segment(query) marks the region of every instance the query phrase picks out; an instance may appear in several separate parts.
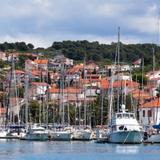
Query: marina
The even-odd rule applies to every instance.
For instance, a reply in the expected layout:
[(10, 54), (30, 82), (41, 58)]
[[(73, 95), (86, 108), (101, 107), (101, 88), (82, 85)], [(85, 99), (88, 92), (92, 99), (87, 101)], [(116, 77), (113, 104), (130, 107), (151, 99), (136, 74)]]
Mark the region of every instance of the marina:
[(154, 0), (150, 1), (144, 0), (101, 0), (31, 0), (27, 1), (23, 0), (0, 0), (1, 9), (0, 12), (0, 68), (0, 160), (117, 160), (160, 160), (160, 0)]

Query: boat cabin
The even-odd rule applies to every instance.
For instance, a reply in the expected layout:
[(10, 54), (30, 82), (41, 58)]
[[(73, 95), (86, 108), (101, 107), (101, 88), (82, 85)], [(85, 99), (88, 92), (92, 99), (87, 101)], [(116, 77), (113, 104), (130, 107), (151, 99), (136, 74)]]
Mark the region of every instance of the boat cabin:
[(135, 114), (133, 113), (116, 113), (115, 118), (119, 118), (117, 119), (123, 118), (127, 118), (125, 119), (130, 118), (136, 119), (135, 118)]

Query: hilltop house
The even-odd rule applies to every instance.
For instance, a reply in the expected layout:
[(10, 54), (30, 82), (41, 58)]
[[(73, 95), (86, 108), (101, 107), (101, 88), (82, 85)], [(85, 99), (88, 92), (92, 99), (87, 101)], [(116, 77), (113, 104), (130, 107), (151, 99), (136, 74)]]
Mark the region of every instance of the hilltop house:
[(69, 67), (73, 66), (73, 60), (65, 57), (64, 55), (58, 55), (53, 58), (55, 59), (50, 59), (49, 61), (48, 68), (51, 70), (60, 70), (63, 64), (65, 67), (66, 68), (71, 68)]
[(140, 122), (144, 125), (148, 125), (159, 124), (160, 122), (160, 99), (158, 98), (153, 98), (155, 99), (150, 99), (150, 100), (142, 104), (141, 105), (139, 109), (139, 114)]
[(37, 59), (33, 61), (37, 64), (38, 68), (38, 69), (43, 70), (47, 70), (48, 68), (48, 64), (49, 60), (47, 59)]

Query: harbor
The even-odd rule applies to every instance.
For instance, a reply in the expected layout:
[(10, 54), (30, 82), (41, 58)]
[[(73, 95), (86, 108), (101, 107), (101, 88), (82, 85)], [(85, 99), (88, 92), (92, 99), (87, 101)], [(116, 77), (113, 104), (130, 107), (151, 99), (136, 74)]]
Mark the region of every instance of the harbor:
[(1, 9), (0, 12), (0, 160), (117, 160), (160, 160), (160, 0), (154, 0), (150, 1), (144, 0), (101, 0), (31, 0), (27, 1), (23, 0), (0, 0)]

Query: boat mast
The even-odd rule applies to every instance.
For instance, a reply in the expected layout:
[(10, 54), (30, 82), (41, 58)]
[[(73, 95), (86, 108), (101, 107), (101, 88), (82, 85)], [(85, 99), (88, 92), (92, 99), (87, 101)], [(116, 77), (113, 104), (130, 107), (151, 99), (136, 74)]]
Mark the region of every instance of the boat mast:
[[(118, 76), (119, 78), (120, 68), (120, 27), (118, 27), (118, 37), (117, 50), (117, 78), (119, 82)], [(118, 91), (117, 96), (117, 112), (119, 112), (120, 102), (120, 90), (118, 87), (117, 93)]]
[(84, 61), (84, 76), (83, 74), (84, 78), (83, 76), (84, 81), (83, 85), (84, 89), (84, 125), (87, 125), (87, 119), (86, 110), (87, 112), (86, 106), (87, 108), (86, 103), (86, 71), (87, 73), (86, 66), (86, 56), (85, 54)]
[(25, 101), (25, 123), (27, 127), (28, 125), (28, 113), (29, 105), (28, 101), (29, 97), (28, 95), (29, 81), (29, 76), (28, 65), (26, 61), (25, 66), (25, 97), (24, 95)]

